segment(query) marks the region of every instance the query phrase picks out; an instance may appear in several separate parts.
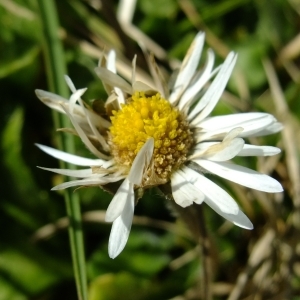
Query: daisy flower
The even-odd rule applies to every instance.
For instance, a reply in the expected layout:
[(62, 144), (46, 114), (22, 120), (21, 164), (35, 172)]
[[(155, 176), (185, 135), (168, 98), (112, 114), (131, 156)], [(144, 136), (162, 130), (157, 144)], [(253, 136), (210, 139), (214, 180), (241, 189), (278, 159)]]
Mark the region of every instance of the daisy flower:
[(227, 56), (223, 64), (214, 69), (214, 53), (208, 49), (206, 64), (202, 68), (198, 67), (204, 43), (204, 33), (199, 32), (196, 36), (183, 61), (172, 86), (167, 84), (153, 57), (148, 57), (149, 67), (154, 84), (150, 86), (135, 79), (135, 58), (133, 62), (132, 80), (130, 84), (116, 73), (115, 51), (110, 51), (106, 60), (102, 59), (95, 71), (102, 81), (109, 96), (105, 104), (106, 114), (100, 114), (86, 105), (81, 98), (86, 89), (76, 89), (69, 77), (65, 77), (73, 95), (68, 100), (52, 93), (40, 90), (36, 91), (37, 97), (50, 107), (68, 116), (75, 129), (65, 129), (79, 136), (88, 149), (95, 155), (96, 159), (81, 157), (38, 144), (40, 149), (52, 156), (75, 165), (87, 167), (79, 170), (59, 169), (44, 169), (77, 179), (57, 185), (53, 190), (82, 186), (98, 186), (105, 187), (117, 182), (119, 186), (106, 212), (106, 222), (113, 222), (109, 240), (109, 256), (114, 259), (124, 248), (130, 232), (135, 205), (143, 190), (159, 185), (170, 184), (174, 202), (183, 207), (204, 202), (224, 218), (245, 229), (252, 229), (253, 225), (230, 195), (212, 181), (205, 177), (205, 173), (211, 173), (249, 188), (272, 193), (281, 192), (283, 187), (275, 180), (268, 176), (230, 162), (235, 156), (265, 156), (278, 154), (280, 149), (267, 146), (257, 146), (246, 144), (243, 138), (266, 135), (280, 131), (282, 126), (272, 115), (265, 113), (244, 113), (209, 117), (218, 102), (230, 77), (238, 56), (232, 52)]

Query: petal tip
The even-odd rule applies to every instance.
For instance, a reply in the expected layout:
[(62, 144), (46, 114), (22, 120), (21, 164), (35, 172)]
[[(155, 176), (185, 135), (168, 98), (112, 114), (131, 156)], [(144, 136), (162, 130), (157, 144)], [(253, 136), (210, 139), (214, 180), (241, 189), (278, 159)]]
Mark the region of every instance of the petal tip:
[(251, 230), (255, 229), (254, 228), (253, 224), (251, 222), (251, 226), (248, 226), (250, 227), (245, 229)]
[(113, 253), (112, 254), (109, 250), (109, 256), (111, 259), (115, 259), (119, 254)]
[(284, 190), (280, 183), (278, 183), (278, 186), (276, 191), (273, 192), (275, 193), (279, 193), (284, 191)]
[(251, 221), (247, 218), (246, 218), (242, 224), (240, 223), (233, 223), (236, 225), (244, 229), (249, 230), (253, 230), (254, 228), (254, 227)]
[(111, 223), (117, 218), (114, 218), (110, 213), (109, 215), (106, 211), (105, 218), (105, 222), (110, 223)]
[(39, 89), (35, 89), (35, 93), (38, 98), (40, 97), (43, 92), (43, 90)]

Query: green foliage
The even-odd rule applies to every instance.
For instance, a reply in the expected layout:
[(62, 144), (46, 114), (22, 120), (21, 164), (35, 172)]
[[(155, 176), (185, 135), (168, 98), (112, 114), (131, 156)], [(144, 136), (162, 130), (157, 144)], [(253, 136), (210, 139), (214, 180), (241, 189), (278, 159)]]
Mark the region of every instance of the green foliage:
[(179, 10), (178, 4), (177, 1), (173, 0), (160, 1), (158, 0), (151, 1), (147, 0), (141, 0), (139, 4), (142, 12), (148, 17), (163, 18), (171, 19), (175, 17)]
[[(182, 59), (197, 30), (205, 30), (207, 36), (204, 54), (208, 47), (215, 51), (218, 64), (230, 49), (239, 53), (237, 66), (228, 88), (214, 114), (226, 114), (239, 111), (265, 111), (276, 115), (279, 119), (284, 117), (274, 104), (274, 97), (269, 90), (269, 80), (262, 62), (269, 59), (274, 66), (290, 111), (287, 118), (292, 124), (293, 140), (281, 139), (280, 134), (269, 137), (262, 137), (251, 142), (258, 144), (280, 145), (284, 154), (276, 160), (259, 160), (239, 158), (243, 165), (268, 172), (283, 183), (286, 191), (282, 196), (254, 193), (246, 189), (207, 175), (223, 187), (234, 197), (256, 226), (251, 233), (227, 223), (207, 206), (204, 211), (212, 247), (213, 274), (215, 285), (214, 299), (227, 299), (242, 271), (248, 272), (247, 283), (239, 299), (253, 298), (274, 299), (277, 295), (295, 300), (300, 289), (299, 275), (299, 230), (294, 200), (296, 192), (291, 166), (299, 164), (300, 127), (299, 82), (299, 49), (286, 48), (299, 33), (299, 8), (296, 1), (244, 1), (240, 0), (212, 1), (138, 0), (132, 23), (167, 51), (165, 59), (157, 60), (168, 74), (176, 67), (176, 59)], [(56, 146), (57, 137), (62, 135), (52, 125), (51, 112), (41, 104), (34, 94), (34, 89), (48, 90), (40, 11), (35, 0), (2, 0), (0, 4), (0, 96), (1, 139), (0, 254), (0, 300), (55, 299), (76, 299), (76, 294), (67, 228), (65, 206), (61, 194), (49, 190), (61, 178), (36, 168), (35, 166), (58, 167), (58, 162), (37, 150), (34, 143)], [(107, 207), (112, 196), (97, 187), (75, 191), (80, 195), (83, 213), (89, 296), (89, 300), (139, 299), (197, 299), (199, 273), (203, 266), (197, 250), (197, 243), (166, 202), (155, 191), (147, 192), (137, 206), (136, 215), (148, 219), (136, 219), (127, 245), (123, 253), (113, 261), (108, 257), (107, 248), (110, 224), (105, 224), (102, 213)], [(60, 33), (64, 47), (68, 73), (78, 88), (89, 87), (83, 100), (96, 99), (95, 106), (106, 100), (106, 92), (93, 71), (103, 50), (115, 48), (124, 66), (129, 66), (134, 53), (139, 53), (138, 67), (148, 73), (137, 41), (130, 37), (117, 26), (110, 12), (116, 14), (118, 1), (104, 1), (110, 10), (98, 9), (95, 1), (56, 1), (61, 25)], [(276, 232), (274, 244), (264, 247), (262, 253), (272, 252), (255, 268), (250, 269), (248, 259), (259, 241), (270, 228)], [(75, 136), (76, 154), (92, 157)], [(87, 217), (90, 211), (100, 211), (99, 218), (91, 220)], [(290, 161), (289, 145), (294, 145), (297, 151)], [(265, 286), (261, 277), (270, 284)], [(170, 58), (174, 64), (167, 63)]]

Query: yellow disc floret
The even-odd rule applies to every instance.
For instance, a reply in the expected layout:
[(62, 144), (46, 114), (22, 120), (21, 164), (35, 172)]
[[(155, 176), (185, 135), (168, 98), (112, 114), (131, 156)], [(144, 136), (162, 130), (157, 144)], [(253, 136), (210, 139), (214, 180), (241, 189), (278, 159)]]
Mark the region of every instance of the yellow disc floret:
[(154, 148), (153, 161), (155, 174), (161, 179), (167, 181), (172, 171), (180, 166), (186, 159), (186, 155), (192, 144), (192, 136), (187, 123), (181, 113), (176, 109), (158, 93), (154, 95), (147, 95), (143, 92), (136, 92), (131, 98), (127, 99), (127, 104), (124, 104), (119, 111), (113, 111), (111, 119), (112, 125), (110, 128), (112, 153), (117, 163), (124, 166), (130, 166), (139, 151), (149, 137), (154, 137)]

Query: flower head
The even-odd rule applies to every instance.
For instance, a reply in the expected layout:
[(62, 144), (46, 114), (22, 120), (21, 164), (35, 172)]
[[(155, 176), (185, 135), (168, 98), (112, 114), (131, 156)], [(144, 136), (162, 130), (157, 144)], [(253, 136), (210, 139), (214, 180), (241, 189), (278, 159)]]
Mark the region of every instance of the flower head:
[(270, 177), (244, 167), (228, 162), (236, 156), (261, 156), (274, 155), (280, 152), (277, 147), (246, 145), (243, 138), (264, 135), (278, 132), (282, 127), (273, 116), (265, 113), (245, 113), (213, 117), (209, 116), (222, 95), (236, 62), (237, 55), (231, 51), (221, 66), (214, 68), (214, 54), (209, 49), (205, 66), (198, 71), (199, 62), (204, 42), (204, 34), (198, 32), (183, 61), (173, 86), (169, 88), (153, 58), (149, 57), (149, 66), (154, 82), (153, 86), (135, 80), (135, 58), (133, 64), (132, 80), (130, 84), (116, 73), (114, 50), (109, 53), (106, 61), (102, 60), (96, 70), (109, 95), (105, 105), (107, 117), (101, 116), (84, 104), (81, 98), (86, 89), (76, 89), (70, 79), (66, 77), (67, 82), (73, 94), (69, 100), (48, 92), (37, 90), (36, 94), (48, 106), (68, 115), (74, 127), (76, 133), (87, 147), (98, 159), (90, 159), (77, 156), (44, 146), (38, 145), (42, 150), (59, 159), (88, 168), (79, 170), (55, 169), (46, 169), (54, 172), (78, 178), (52, 188), (57, 190), (75, 186), (105, 186), (115, 182), (121, 182), (106, 212), (106, 221), (113, 223), (109, 241), (109, 254), (113, 259), (123, 250), (128, 238), (132, 222), (136, 195), (135, 190), (166, 184), (170, 184), (174, 201), (183, 208), (194, 203), (200, 204), (204, 201), (221, 216), (239, 226), (251, 230), (253, 225), (228, 193), (203, 175), (208, 172), (253, 189), (268, 192), (282, 192), (282, 187), (278, 182)]

